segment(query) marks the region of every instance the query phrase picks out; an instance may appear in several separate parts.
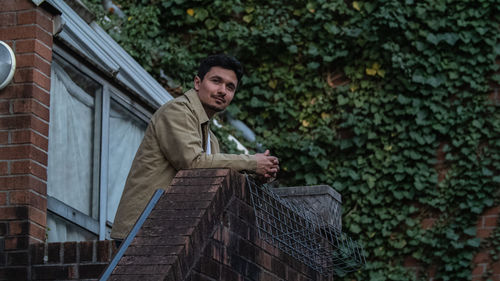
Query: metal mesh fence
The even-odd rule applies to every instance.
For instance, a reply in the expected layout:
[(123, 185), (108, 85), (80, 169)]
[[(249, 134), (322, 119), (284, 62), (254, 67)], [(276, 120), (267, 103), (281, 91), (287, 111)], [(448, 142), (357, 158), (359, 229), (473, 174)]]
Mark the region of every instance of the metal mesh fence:
[(251, 178), (247, 176), (247, 182), (250, 192), (260, 238), (274, 245), (280, 249), (323, 275), (343, 275), (348, 272), (358, 270), (366, 263), (363, 248), (344, 233), (340, 229), (329, 224), (319, 216), (307, 210), (303, 207), (294, 204), (281, 198), (265, 185), (259, 185)]

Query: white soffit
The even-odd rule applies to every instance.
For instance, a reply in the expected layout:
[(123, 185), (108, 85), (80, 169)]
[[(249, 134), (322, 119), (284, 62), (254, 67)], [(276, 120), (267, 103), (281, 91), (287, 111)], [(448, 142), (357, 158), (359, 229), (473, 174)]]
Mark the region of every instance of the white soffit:
[(63, 0), (46, 0), (52, 5), (61, 11), (63, 24), (62, 30), (56, 36), (105, 72), (117, 81), (148, 101), (154, 106), (158, 107), (173, 98), (169, 93), (120, 46), (95, 22), (88, 24), (69, 6)]

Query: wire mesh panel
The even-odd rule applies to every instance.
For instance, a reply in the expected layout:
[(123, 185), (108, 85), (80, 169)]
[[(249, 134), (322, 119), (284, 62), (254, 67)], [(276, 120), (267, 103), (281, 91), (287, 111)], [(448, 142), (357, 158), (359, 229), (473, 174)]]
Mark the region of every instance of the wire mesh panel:
[(251, 178), (247, 176), (247, 182), (250, 192), (260, 238), (266, 241), (322, 274), (326, 276), (333, 274), (340, 275), (357, 270), (365, 264), (365, 257), (362, 247), (345, 234), (341, 232), (339, 228), (328, 224), (324, 219), (300, 206), (292, 203), (281, 198), (266, 186), (256, 184)]

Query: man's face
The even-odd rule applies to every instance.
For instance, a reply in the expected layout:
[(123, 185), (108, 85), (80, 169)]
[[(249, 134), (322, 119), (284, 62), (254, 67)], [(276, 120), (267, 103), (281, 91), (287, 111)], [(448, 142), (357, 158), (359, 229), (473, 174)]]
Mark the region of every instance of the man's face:
[(209, 118), (213, 116), (216, 113), (224, 110), (230, 103), (233, 99), (238, 81), (235, 72), (232, 70), (225, 69), (217, 66), (214, 66), (207, 72), (202, 81), (197, 75), (194, 79), (194, 87), (198, 94), (200, 100)]

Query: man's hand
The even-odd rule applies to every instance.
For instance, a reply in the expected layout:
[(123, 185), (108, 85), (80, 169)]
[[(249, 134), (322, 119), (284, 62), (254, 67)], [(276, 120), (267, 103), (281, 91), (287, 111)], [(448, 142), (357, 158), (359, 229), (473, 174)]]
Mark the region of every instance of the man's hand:
[(271, 156), (269, 150), (267, 150), (263, 153), (261, 153), (255, 154), (257, 161), (257, 165), (256, 174), (261, 177), (266, 181), (268, 181), (276, 177), (276, 175), (279, 170), (279, 162), (277, 157)]

